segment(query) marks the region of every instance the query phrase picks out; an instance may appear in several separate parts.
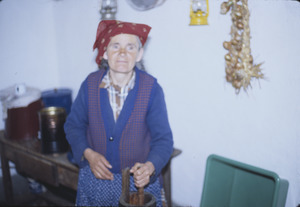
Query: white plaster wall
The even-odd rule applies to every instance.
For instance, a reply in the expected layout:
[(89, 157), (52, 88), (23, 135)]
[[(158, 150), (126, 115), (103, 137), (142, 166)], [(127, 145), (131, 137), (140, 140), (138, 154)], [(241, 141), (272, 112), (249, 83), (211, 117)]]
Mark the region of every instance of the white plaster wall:
[(0, 57), (1, 71), (1, 89), (8, 87), (16, 83), (21, 83), (23, 82), (33, 87), (44, 88), (51, 87), (59, 84), (59, 79), (57, 55), (57, 47), (55, 32), (55, 24), (53, 16), (53, 3), (50, 1), (39, 1), (39, 2), (32, 0), (19, 1), (14, 0), (10, 1), (0, 1), (0, 11), (1, 15), (0, 22), (1, 31), (0, 36), (0, 48), (1, 53)]
[[(206, 158), (213, 153), (276, 172), (281, 177), (287, 179), (290, 183), (286, 206), (293, 207), (300, 203), (300, 163), (299, 159), (300, 129), (300, 65), (299, 61), (300, 47), (300, 5), (297, 1), (279, 0), (249, 0), (250, 13), (251, 47), (255, 63), (264, 62), (263, 67), (267, 80), (254, 81), (247, 94), (243, 91), (237, 96), (232, 88), (225, 80), (224, 57), (226, 51), (222, 46), (223, 40), (229, 40), (231, 21), (229, 15), (220, 15), (221, 0), (210, 0), (209, 26), (189, 26), (189, 0), (168, 0), (160, 7), (144, 12), (134, 10), (123, 0), (119, 0), (117, 19), (149, 24), (153, 27), (146, 49), (144, 61), (148, 72), (156, 76), (164, 89), (170, 120), (174, 135), (175, 146), (184, 152), (172, 161), (172, 184), (173, 202), (181, 206), (199, 206), (201, 197)], [(42, 90), (58, 87), (70, 87), (75, 97), (80, 85), (87, 74), (97, 69), (94, 61), (96, 53), (92, 49), (100, 16), (100, 0), (39, 0), (2, 0), (0, 4), (0, 90), (22, 81)], [(5, 127), (0, 121), (0, 129)]]

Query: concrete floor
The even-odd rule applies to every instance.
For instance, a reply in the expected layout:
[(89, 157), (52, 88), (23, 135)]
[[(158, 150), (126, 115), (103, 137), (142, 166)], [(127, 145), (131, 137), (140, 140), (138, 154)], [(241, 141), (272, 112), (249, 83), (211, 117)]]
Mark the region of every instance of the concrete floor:
[[(14, 198), (14, 204), (18, 206), (70, 206), (74, 200), (75, 198), (75, 192), (67, 192), (66, 189), (61, 189), (44, 187), (44, 193), (40, 194), (36, 194), (32, 192), (29, 187), (29, 183), (27, 178), (21, 175), (17, 174), (12, 174), (12, 179)], [(2, 177), (0, 177), (0, 206), (7, 206), (7, 204), (5, 200), (5, 197)], [(63, 195), (63, 197), (68, 199), (67, 200), (71, 202), (69, 203), (65, 203), (65, 201), (59, 199), (55, 199), (55, 203), (54, 201), (49, 199), (50, 198), (54, 199), (53, 198), (55, 194)]]
[[(14, 199), (16, 202), (16, 204), (25, 205), (30, 205), (34, 203), (37, 199), (35, 195), (31, 193), (29, 189), (29, 185), (27, 179), (22, 176), (15, 174), (16, 175), (12, 175), (13, 191), (14, 195)], [(1, 176), (0, 183), (0, 204), (1, 206), (5, 206), (6, 204), (4, 190), (2, 177)]]

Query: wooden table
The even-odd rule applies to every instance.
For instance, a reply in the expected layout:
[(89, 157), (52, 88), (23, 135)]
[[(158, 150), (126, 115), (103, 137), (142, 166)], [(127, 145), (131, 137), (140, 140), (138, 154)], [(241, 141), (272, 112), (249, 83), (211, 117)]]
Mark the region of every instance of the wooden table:
[[(15, 164), (17, 172), (25, 175), (38, 181), (57, 187), (61, 185), (74, 190), (77, 190), (78, 173), (79, 171), (78, 167), (70, 162), (67, 157), (67, 153), (53, 154), (41, 154), (41, 145), (40, 140), (36, 139), (28, 140), (17, 140), (7, 139), (5, 136), (4, 131), (0, 131), (0, 143), (1, 159), (4, 189), (6, 201), (9, 204), (14, 204), (12, 184), (9, 165), (9, 160)], [(171, 205), (171, 174), (170, 165), (172, 159), (170, 160), (162, 172), (164, 183), (164, 187), (168, 204)], [(178, 155), (182, 152), (175, 148), (171, 158)]]
[(57, 154), (51, 154), (47, 155), (41, 153), (41, 145), (40, 140), (36, 139), (28, 140), (15, 140), (7, 139), (4, 134), (4, 131), (0, 131), (0, 143), (1, 159), (3, 179), (4, 191), (7, 204), (14, 204), (13, 195), (12, 183), (9, 166), (9, 161), (14, 162), (17, 172), (23, 175), (25, 175), (36, 180), (52, 186), (58, 187), (61, 185), (69, 188), (75, 190), (77, 189), (77, 184), (79, 168), (69, 162), (67, 157), (67, 153)]

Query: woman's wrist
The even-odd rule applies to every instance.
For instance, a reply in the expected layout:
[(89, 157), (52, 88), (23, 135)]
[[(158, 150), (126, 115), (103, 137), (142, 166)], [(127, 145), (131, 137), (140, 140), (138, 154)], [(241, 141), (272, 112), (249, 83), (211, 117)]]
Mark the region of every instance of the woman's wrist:
[(150, 172), (150, 176), (153, 176), (151, 175), (155, 174), (155, 168), (152, 162), (148, 161), (144, 164), (147, 165), (148, 168)]
[(94, 151), (90, 148), (86, 148), (84, 151), (83, 156), (85, 159), (89, 160), (90, 157)]

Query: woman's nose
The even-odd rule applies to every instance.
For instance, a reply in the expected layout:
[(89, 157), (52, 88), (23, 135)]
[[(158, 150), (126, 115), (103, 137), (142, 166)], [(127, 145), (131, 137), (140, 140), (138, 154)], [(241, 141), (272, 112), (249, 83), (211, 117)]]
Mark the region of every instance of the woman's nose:
[(125, 55), (126, 53), (126, 49), (124, 48), (120, 48), (119, 53), (121, 55)]

